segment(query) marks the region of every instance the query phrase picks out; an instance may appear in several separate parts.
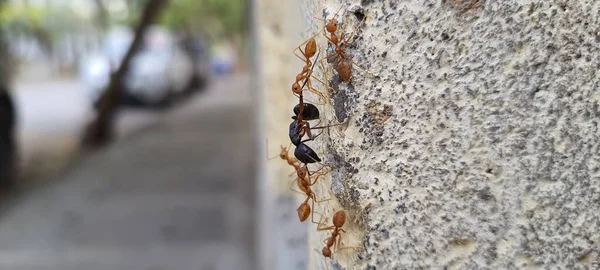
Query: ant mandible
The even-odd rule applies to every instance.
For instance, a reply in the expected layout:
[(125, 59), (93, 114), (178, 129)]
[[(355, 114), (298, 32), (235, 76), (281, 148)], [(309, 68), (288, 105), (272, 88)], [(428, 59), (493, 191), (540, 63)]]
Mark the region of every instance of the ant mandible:
[(350, 35), (344, 40), (343, 35), (340, 42), (340, 39), (336, 33), (338, 29), (338, 22), (335, 16), (327, 22), (325, 27), (326, 31), (331, 35), (329, 37), (325, 32), (324, 35), (335, 48), (335, 52), (321, 59), (321, 61), (328, 60), (333, 57), (337, 55), (337, 64), (334, 63), (334, 67), (342, 81), (350, 81), (352, 74), (351, 64), (355, 65), (358, 69), (360, 66), (356, 63), (346, 54), (344, 50), (350, 40), (351, 40), (361, 24), (365, 21), (366, 17), (362, 19)]

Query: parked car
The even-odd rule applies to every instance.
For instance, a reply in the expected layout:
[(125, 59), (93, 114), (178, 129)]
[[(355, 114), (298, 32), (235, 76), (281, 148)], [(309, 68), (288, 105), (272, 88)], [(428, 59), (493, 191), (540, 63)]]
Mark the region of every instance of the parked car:
[(14, 136), (15, 136), (15, 110), (13, 100), (8, 90), (3, 87), (0, 87), (0, 187), (4, 188), (8, 188), (12, 186), (15, 175), (16, 167), (16, 152)]
[(194, 77), (193, 75), (192, 80), (190, 86), (190, 90), (199, 90), (203, 89), (208, 82), (210, 75), (210, 64), (211, 62), (209, 54), (209, 49), (206, 44), (202, 39), (193, 36), (188, 33), (184, 33), (179, 43), (183, 49), (187, 54), (192, 61), (193, 71)]
[[(168, 104), (173, 97), (181, 94), (193, 84), (194, 80), (206, 80), (205, 74), (196, 72), (194, 60), (186, 53), (170, 32), (158, 26), (152, 26), (147, 31), (143, 39), (142, 47), (131, 60), (128, 71), (124, 79), (124, 102), (147, 105), (161, 105)], [(116, 71), (120, 65), (133, 39), (133, 33), (129, 28), (117, 27), (109, 31), (104, 42), (104, 51), (91, 55), (83, 62), (80, 73), (82, 79), (88, 87), (90, 97), (95, 104), (108, 85), (110, 78), (110, 74)]]

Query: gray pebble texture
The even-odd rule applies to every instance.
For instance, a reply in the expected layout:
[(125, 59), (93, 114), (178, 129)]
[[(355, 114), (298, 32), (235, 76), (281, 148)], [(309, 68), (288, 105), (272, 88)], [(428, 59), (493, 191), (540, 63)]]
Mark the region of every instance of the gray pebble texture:
[(342, 132), (332, 132), (323, 142), (328, 152), (325, 161), (335, 167), (331, 187), (341, 205), (355, 214), (369, 202), (373, 205), (362, 213), (364, 250), (354, 257), (337, 261), (343, 268), (351, 269), (600, 269), (600, 134), (598, 127), (600, 116), (600, 1), (521, 1), (443, 0), (372, 1), (345, 1), (345, 31), (350, 32), (363, 13), (367, 19), (347, 48), (354, 61), (374, 74), (354, 68), (351, 83), (340, 82), (337, 76), (331, 76), (332, 95), (331, 122), (349, 120), (349, 127)]

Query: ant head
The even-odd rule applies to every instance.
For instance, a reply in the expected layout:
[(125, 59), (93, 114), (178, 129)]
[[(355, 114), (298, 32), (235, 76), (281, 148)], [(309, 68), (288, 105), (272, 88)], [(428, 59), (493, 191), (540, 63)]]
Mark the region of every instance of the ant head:
[(296, 82), (292, 85), (292, 89), (293, 93), (297, 94), (301, 94), (302, 90), (302, 89), (299, 83), (297, 82)]
[(330, 249), (329, 247), (325, 247), (322, 249), (322, 253), (324, 257), (332, 258), (331, 257), (332, 254)]
[(298, 216), (301, 222), (303, 222), (309, 217), (311, 209), (307, 202), (306, 201), (302, 203), (297, 209)]
[(338, 24), (337, 19), (333, 18), (327, 22), (326, 27), (327, 32), (332, 33), (336, 32), (338, 28)]
[(346, 213), (343, 211), (338, 211), (334, 214), (333, 218), (333, 222), (334, 226), (340, 228), (344, 225), (346, 218)]
[(288, 151), (287, 147), (281, 146), (281, 150), (279, 156), (282, 159), (287, 160), (288, 158)]

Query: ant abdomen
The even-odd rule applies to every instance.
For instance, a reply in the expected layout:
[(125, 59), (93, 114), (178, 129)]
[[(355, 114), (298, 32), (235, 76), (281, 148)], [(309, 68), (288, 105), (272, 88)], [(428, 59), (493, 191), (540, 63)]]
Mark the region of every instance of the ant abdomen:
[(337, 71), (339, 76), (342, 81), (349, 81), (351, 77), (352, 73), (351, 66), (348, 62), (342, 59), (340, 59), (340, 60), (336, 67), (336, 71)]
[[(318, 109), (315, 105), (308, 103), (303, 103), (304, 107), (302, 111), (302, 119), (305, 120), (315, 120), (320, 118), (320, 113)], [(295, 115), (291, 118), (293, 119), (297, 119), (299, 114), (300, 114), (300, 104), (299, 104), (294, 107), (293, 111)]]
[(299, 143), (296, 148), (294, 152), (295, 157), (301, 162), (306, 164), (311, 163), (321, 162), (321, 160), (318, 156), (316, 152), (305, 144), (303, 143)]
[(310, 216), (311, 210), (307, 202), (303, 203), (297, 208), (298, 216), (301, 222), (303, 222)]

